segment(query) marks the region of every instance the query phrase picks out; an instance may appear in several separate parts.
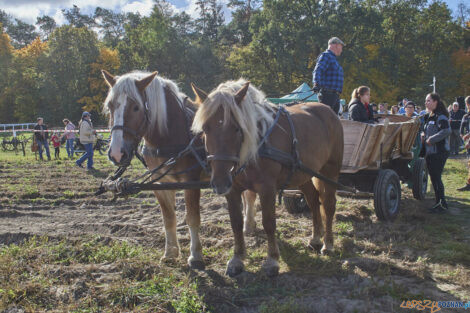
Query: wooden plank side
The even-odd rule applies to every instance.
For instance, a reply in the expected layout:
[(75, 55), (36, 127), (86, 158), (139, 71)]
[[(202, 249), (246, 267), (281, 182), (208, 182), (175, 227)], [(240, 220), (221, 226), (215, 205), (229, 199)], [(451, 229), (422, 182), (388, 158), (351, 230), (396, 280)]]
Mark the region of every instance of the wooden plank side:
[(354, 167), (355, 157), (360, 147), (364, 132), (367, 125), (363, 123), (347, 120), (341, 120), (342, 126), (343, 126), (344, 138), (345, 145), (350, 145), (353, 147), (350, 156), (346, 161), (343, 156), (343, 165), (347, 166)]

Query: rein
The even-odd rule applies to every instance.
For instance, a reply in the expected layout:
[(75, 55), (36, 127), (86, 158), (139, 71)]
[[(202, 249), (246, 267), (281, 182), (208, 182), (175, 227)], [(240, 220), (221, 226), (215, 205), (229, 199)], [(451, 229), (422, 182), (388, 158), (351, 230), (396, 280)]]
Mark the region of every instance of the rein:
[[(341, 188), (341, 189), (355, 193), (356, 189), (346, 186), (327, 177), (311, 169), (304, 165), (299, 156), (298, 147), (298, 141), (292, 119), (290, 113), (286, 110), (284, 105), (279, 105), (279, 108), (277, 112), (273, 123), (261, 140), (258, 146), (259, 156), (271, 159), (284, 165), (290, 167), (289, 175), (281, 187), (279, 193), (278, 200), (280, 204), (281, 202), (283, 190), (288, 186), (291, 179), (296, 170), (299, 170), (312, 176), (322, 180), (331, 185)], [(292, 138), (292, 146), (291, 153), (289, 154), (271, 146), (267, 142), (268, 138), (271, 134), (275, 126), (278, 124), (281, 114), (285, 115), (288, 121), (291, 130)], [(215, 155), (211, 155), (212, 160), (232, 161), (239, 160), (239, 158), (235, 156)], [(233, 177), (235, 177), (245, 170), (249, 162), (247, 161), (233, 173)]]

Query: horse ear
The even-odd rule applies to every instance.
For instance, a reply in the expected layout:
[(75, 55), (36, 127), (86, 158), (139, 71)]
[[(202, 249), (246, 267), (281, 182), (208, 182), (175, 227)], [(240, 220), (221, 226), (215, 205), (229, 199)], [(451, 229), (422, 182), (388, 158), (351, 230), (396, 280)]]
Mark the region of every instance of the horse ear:
[(250, 82), (246, 82), (240, 90), (236, 93), (234, 97), (237, 104), (240, 105), (240, 104), (244, 98), (248, 90), (248, 89)]
[(101, 72), (104, 78), (107, 83), (111, 88), (115, 85), (116, 81), (115, 77), (107, 71), (103, 69), (102, 68)]
[(203, 90), (199, 88), (193, 83), (191, 83), (191, 88), (192, 86), (193, 91), (196, 96), (195, 102), (199, 104), (203, 102), (204, 102), (207, 97), (207, 93), (203, 91)]
[(152, 82), (154, 78), (158, 73), (157, 70), (149, 75), (135, 82), (136, 86), (140, 92), (143, 92), (148, 85)]

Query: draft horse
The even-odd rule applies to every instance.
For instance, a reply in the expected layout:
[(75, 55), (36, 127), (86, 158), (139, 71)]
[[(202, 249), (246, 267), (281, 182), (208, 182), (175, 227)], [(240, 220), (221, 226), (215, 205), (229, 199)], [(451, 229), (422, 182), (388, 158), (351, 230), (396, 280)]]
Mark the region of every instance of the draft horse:
[[(315, 178), (302, 171), (292, 171), (292, 168), (272, 158), (259, 155), (259, 148), (262, 143), (272, 151), (279, 151), (285, 155), (297, 154), (299, 160), (308, 168), (334, 181), (338, 180), (343, 158), (343, 129), (337, 116), (328, 106), (318, 103), (303, 103), (286, 108), (290, 117), (286, 113), (278, 114), (278, 108), (266, 101), (264, 94), (244, 80), (224, 82), (207, 96), (196, 89), (198, 99), (202, 100), (193, 122), (192, 128), (194, 132), (203, 132), (206, 149), (211, 170), (211, 185), (216, 193), (226, 197), (234, 239), (234, 255), (227, 263), (226, 274), (234, 276), (244, 271), (243, 259), (246, 253), (243, 232), (242, 207), (241, 193), (247, 189), (258, 193), (262, 210), (262, 223), (267, 236), (268, 244), (267, 258), (262, 267), (270, 277), (277, 275), (279, 270), (279, 250), (275, 237), (276, 224), (275, 217), (275, 203), (277, 191), (281, 189), (298, 187), (303, 193), (312, 212), (313, 230), (310, 246), (325, 253), (333, 249), (332, 224), (336, 206), (336, 186)], [(269, 137), (263, 137), (269, 131)]]
[[(144, 139), (143, 157), (149, 169), (154, 169), (170, 158), (175, 156), (188, 145), (193, 138), (190, 128), (196, 111), (193, 101), (180, 92), (176, 84), (170, 80), (158, 76), (156, 71), (152, 73), (138, 72), (127, 73), (121, 76), (115, 76), (102, 69), (103, 76), (110, 88), (104, 106), (104, 112), (109, 114), (112, 129), (110, 147), (108, 151), (108, 158), (115, 166), (123, 166), (129, 164), (140, 141)], [(187, 261), (190, 267), (200, 269), (205, 267), (202, 256), (202, 247), (199, 235), (200, 225), (200, 190), (185, 190), (184, 194), (186, 210), (186, 219), (190, 234), (190, 255)], [(175, 190), (155, 191), (154, 193), (160, 204), (165, 230), (165, 251), (161, 261), (170, 261), (178, 257), (180, 252), (176, 231), (177, 222), (175, 212)], [(195, 156), (190, 154), (178, 159), (172, 170), (160, 180), (164, 182), (182, 182), (204, 180), (209, 179), (198, 164)], [(254, 207), (254, 200), (252, 195), (249, 199), (249, 207)], [(203, 147), (203, 142), (199, 138), (194, 145)], [(253, 226), (254, 221), (249, 220), (248, 228)], [(155, 173), (154, 177), (158, 176), (161, 171)]]

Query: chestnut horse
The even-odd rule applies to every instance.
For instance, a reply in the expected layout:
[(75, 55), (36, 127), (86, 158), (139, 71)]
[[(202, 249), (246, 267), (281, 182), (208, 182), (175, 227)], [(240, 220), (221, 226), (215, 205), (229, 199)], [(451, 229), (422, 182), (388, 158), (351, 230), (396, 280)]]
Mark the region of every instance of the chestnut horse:
[[(110, 88), (108, 95), (105, 101), (104, 112), (109, 113), (112, 132), (108, 157), (115, 165), (120, 166), (128, 164), (132, 158), (136, 147), (143, 137), (145, 143), (143, 151), (144, 158), (149, 169), (153, 169), (176, 154), (187, 146), (192, 138), (190, 128), (195, 112), (193, 101), (180, 92), (176, 84), (170, 80), (157, 76), (157, 72), (152, 73), (134, 72), (119, 76), (114, 76), (103, 69), (102, 73)], [(202, 256), (202, 247), (199, 236), (200, 222), (200, 190), (185, 190), (184, 194), (186, 209), (186, 221), (189, 227), (190, 235), (190, 255), (187, 263), (193, 268), (205, 268)], [(175, 190), (153, 192), (160, 203), (165, 229), (165, 251), (162, 260), (169, 261), (178, 257), (180, 252), (176, 233)], [(178, 159), (173, 169), (160, 181), (165, 182), (179, 182), (196, 181), (208, 178), (196, 163), (195, 155), (188, 155), (182, 158)], [(249, 218), (246, 223), (247, 232), (254, 228), (254, 218)], [(252, 194), (247, 200), (247, 208), (253, 207), (254, 200)], [(203, 146), (201, 140), (198, 144)], [(154, 177), (161, 173), (157, 172)]]
[[(234, 256), (227, 263), (226, 273), (232, 277), (244, 271), (243, 259), (246, 253), (243, 232), (242, 207), (241, 192), (247, 189), (258, 193), (262, 210), (262, 224), (267, 235), (268, 245), (267, 258), (262, 267), (269, 276), (277, 275), (279, 270), (279, 250), (275, 237), (275, 206), (276, 194), (279, 189), (298, 187), (303, 193), (312, 212), (313, 230), (310, 246), (325, 253), (333, 249), (332, 225), (336, 204), (336, 187), (311, 176), (301, 171), (291, 172), (291, 168), (272, 159), (258, 156), (260, 142), (269, 128), (273, 127), (266, 142), (272, 147), (292, 156), (293, 150), (293, 134), (286, 114), (281, 114), (277, 123), (274, 122), (278, 108), (266, 101), (264, 94), (244, 80), (224, 82), (207, 96), (196, 89), (199, 99), (204, 100), (200, 104), (192, 125), (193, 132), (203, 132), (211, 170), (211, 184), (215, 192), (226, 196), (234, 238)], [(297, 149), (299, 158), (303, 165), (335, 181), (338, 180), (343, 158), (343, 129), (338, 117), (328, 106), (318, 103), (303, 103), (286, 108), (290, 115), (298, 142)]]

